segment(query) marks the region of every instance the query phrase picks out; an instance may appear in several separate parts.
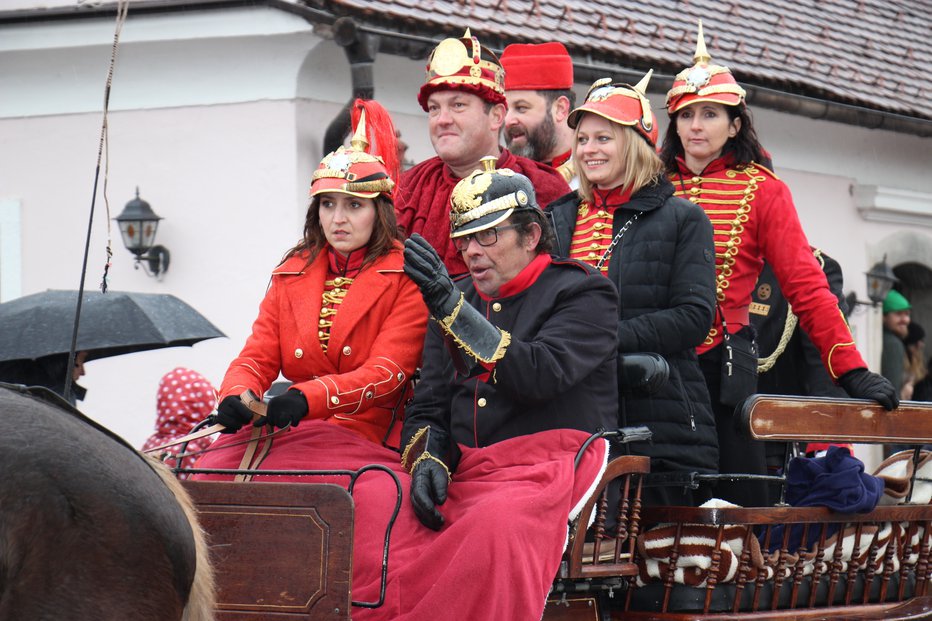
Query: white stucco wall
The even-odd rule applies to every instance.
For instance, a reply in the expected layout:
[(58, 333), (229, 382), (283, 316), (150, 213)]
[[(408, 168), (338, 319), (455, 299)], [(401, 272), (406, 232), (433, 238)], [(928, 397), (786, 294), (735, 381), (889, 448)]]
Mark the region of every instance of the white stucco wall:
[[(160, 282), (135, 269), (114, 225), (110, 230), (114, 255), (109, 284), (115, 290), (173, 293), (202, 312), (230, 337), (183, 348), (146, 352), (88, 363), (83, 411), (139, 446), (149, 433), (155, 414), (155, 392), (160, 376), (177, 365), (195, 368), (217, 384), (249, 332), (273, 265), (300, 236), (310, 175), (320, 159), (325, 128), (350, 95), (349, 65), (341, 48), (314, 33), (307, 21), (263, 7), (131, 17), (124, 28), (113, 85), (109, 126), (109, 180), (110, 218), (117, 215), (139, 186), (141, 195), (162, 218), (157, 241), (171, 250), (171, 268)], [(75, 289), (78, 285), (101, 123), (101, 105), (114, 24), (103, 19), (0, 26), (0, 277), (0, 299), (55, 288)], [(932, 247), (932, 231), (926, 226), (867, 221), (860, 215), (851, 191), (854, 186), (877, 185), (932, 197), (928, 139), (799, 118), (767, 110), (754, 111), (760, 135), (775, 159), (777, 173), (790, 184), (810, 240), (840, 261), (846, 272), (847, 287), (865, 299), (864, 272), (882, 255), (882, 239), (896, 240), (906, 232)], [(424, 115), (414, 98), (423, 76), (423, 61), (382, 55), (375, 62), (376, 96), (392, 112), (414, 162), (432, 156)], [(101, 179), (86, 287), (99, 283), (108, 229)], [(866, 311), (852, 319), (858, 340), (870, 360), (879, 353), (869, 341)], [(14, 252), (2, 234), (16, 204), (20, 247)], [(662, 95), (650, 96), (663, 124)], [(20, 279), (14, 292), (9, 293), (10, 273)]]

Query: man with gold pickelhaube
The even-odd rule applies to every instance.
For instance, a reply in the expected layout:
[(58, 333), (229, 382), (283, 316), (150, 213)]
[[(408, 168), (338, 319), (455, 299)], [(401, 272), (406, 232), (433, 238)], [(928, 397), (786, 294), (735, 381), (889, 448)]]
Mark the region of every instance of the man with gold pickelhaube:
[(569, 187), (559, 173), (547, 166), (513, 154), (499, 146), (499, 137), (506, 113), (504, 89), (505, 74), (496, 56), (467, 31), (463, 37), (445, 39), (432, 52), (428, 62), (425, 81), (418, 95), (418, 102), (427, 113), (430, 139), (437, 156), (420, 163), (402, 175), (396, 195), (397, 222), (406, 234), (419, 233), (437, 250), (452, 275), (466, 273), (466, 266), (449, 239), (449, 217), (450, 195), (458, 181), (481, 168), (480, 158), (491, 156), (497, 160), (496, 165), (526, 175), (537, 194), (537, 200), (544, 205), (569, 191)]
[(556, 168), (573, 189), (579, 186), (573, 155), (575, 136), (567, 121), (571, 111), (575, 108), (574, 76), (572, 60), (564, 45), (558, 41), (538, 44), (511, 43), (504, 50), (500, 59), (505, 72), (505, 94), (508, 106), (504, 127), (505, 144), (512, 152)]
[[(819, 351), (825, 370), (851, 397), (875, 400), (890, 411), (900, 402), (893, 385), (881, 375), (869, 371), (806, 238), (787, 185), (763, 164), (768, 155), (759, 141), (745, 103), (745, 93), (728, 68), (713, 63), (706, 48), (700, 22), (694, 64), (677, 75), (666, 101), (670, 122), (660, 154), (677, 194), (701, 206), (713, 224), (715, 242), (718, 313), (707, 339), (697, 350), (716, 413), (720, 450), (720, 473), (762, 473), (765, 467), (763, 446), (740, 437), (733, 424), (734, 407), (756, 387), (732, 383), (734, 366), (725, 352), (753, 351), (753, 347), (742, 346), (754, 337), (749, 318), (750, 297), (764, 261), (768, 262), (802, 326)], [(736, 483), (737, 487), (720, 485), (718, 496), (749, 507), (766, 501), (762, 485)]]
[(590, 432), (617, 427), (616, 355), (618, 298), (614, 286), (583, 263), (551, 257), (552, 235), (529, 178), (508, 169), (494, 169), (494, 158), (486, 158), (486, 170), (473, 172), (457, 184), (452, 194), (450, 239), (468, 268), (469, 276), (452, 281), (438, 253), (416, 232), (405, 243), (405, 271), (419, 287), (432, 317), (425, 344), (422, 375), (407, 411), (402, 435), (403, 462), (412, 472), (412, 504), (423, 524), (439, 530), (444, 520), (437, 506), (445, 501), (450, 476), (459, 461), (457, 443), (470, 447), (482, 447), (514, 437), (552, 429), (577, 429)]

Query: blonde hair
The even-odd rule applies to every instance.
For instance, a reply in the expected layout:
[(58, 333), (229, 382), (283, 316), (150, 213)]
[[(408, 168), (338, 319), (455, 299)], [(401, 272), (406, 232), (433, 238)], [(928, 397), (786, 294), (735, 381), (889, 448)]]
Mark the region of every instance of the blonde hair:
[[(649, 184), (653, 183), (663, 170), (663, 164), (654, 148), (631, 127), (610, 122), (611, 130), (618, 146), (618, 155), (625, 164), (625, 170), (620, 186), (625, 190), (630, 189), (632, 194)], [(578, 160), (576, 169), (580, 171), (578, 195), (584, 200), (591, 203), (593, 199), (593, 187), (586, 177)], [(581, 123), (576, 127), (576, 143), (578, 146), (578, 134)]]

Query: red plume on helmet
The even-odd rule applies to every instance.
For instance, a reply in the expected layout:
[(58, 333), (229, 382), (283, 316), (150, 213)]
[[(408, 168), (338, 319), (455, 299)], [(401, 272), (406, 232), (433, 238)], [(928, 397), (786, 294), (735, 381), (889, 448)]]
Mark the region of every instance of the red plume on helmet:
[(401, 160), (399, 155), (397, 134), (391, 117), (387, 110), (377, 101), (371, 100), (356, 99), (351, 109), (351, 122), (354, 133), (358, 127), (361, 115), (365, 111), (365, 125), (366, 139), (369, 145), (366, 151), (381, 158), (391, 179), (396, 181), (400, 178), (401, 170)]
[(357, 99), (353, 105), (351, 115), (354, 134), (349, 147), (340, 147), (324, 157), (313, 176), (310, 191), (311, 197), (324, 192), (340, 192), (364, 198), (376, 198), (380, 193), (392, 198), (395, 185), (393, 179), (399, 176), (400, 170), (394, 126), (387, 111), (375, 101)]

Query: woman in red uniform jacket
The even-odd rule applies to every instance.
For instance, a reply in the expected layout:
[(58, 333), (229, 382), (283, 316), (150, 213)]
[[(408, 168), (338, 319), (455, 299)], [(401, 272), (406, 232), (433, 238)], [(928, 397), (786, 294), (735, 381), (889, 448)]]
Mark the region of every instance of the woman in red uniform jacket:
[[(763, 445), (738, 438), (732, 421), (734, 406), (721, 403), (723, 316), (729, 333), (750, 332), (748, 313), (752, 292), (765, 260), (771, 265), (780, 286), (806, 332), (818, 349), (827, 371), (852, 397), (874, 399), (890, 410), (899, 405), (896, 393), (889, 381), (868, 370), (803, 231), (788, 188), (763, 163), (769, 159), (759, 142), (744, 101), (745, 93), (726, 67), (712, 64), (704, 42), (701, 23), (694, 64), (677, 75), (666, 101), (671, 121), (660, 153), (678, 195), (702, 206), (714, 227), (718, 310), (714, 324), (703, 344), (697, 350), (716, 413), (721, 473), (765, 473)], [(717, 495), (747, 506), (765, 505), (764, 485), (735, 484), (741, 487), (720, 487)]]
[[(293, 383), (289, 390), (269, 401), (265, 423), (280, 428), (298, 425), (304, 418), (321, 419), (351, 430), (376, 443), (393, 442), (387, 437), (420, 358), (428, 313), (416, 286), (403, 272), (402, 246), (398, 239), (391, 193), (394, 184), (381, 158), (366, 153), (365, 122), (360, 122), (350, 148), (341, 148), (326, 156), (313, 176), (303, 238), (274, 271), (251, 334), (239, 356), (231, 364), (221, 384), (218, 420), (232, 433), (251, 422), (252, 413), (239, 398), (247, 390), (260, 397), (281, 374)], [(216, 467), (210, 455), (244, 451), (241, 445), (237, 451), (210, 452), (197, 466)], [(382, 152), (392, 152), (392, 145), (385, 142), (388, 131), (379, 135)], [(239, 437), (222, 437), (215, 446), (240, 441)], [(295, 442), (295, 432), (291, 432), (288, 442)]]

